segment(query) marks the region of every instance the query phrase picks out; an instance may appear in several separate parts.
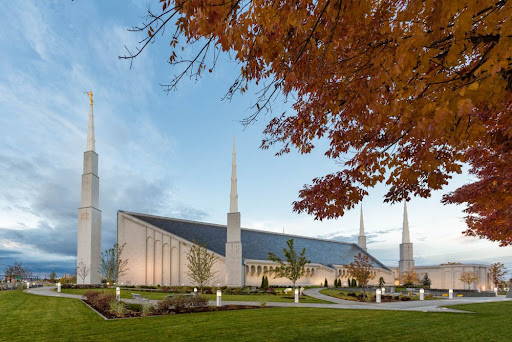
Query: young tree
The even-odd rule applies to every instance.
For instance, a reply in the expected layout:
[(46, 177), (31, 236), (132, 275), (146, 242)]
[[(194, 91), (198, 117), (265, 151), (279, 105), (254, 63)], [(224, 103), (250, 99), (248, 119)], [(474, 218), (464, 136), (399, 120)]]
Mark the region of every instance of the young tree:
[(85, 263), (81, 261), (77, 264), (76, 271), (77, 277), (82, 280), (82, 285), (85, 281), (85, 279), (89, 274), (89, 269)]
[(416, 273), (417, 272), (411, 271), (409, 272), (404, 272), (402, 275), (402, 284), (407, 286), (408, 285), (413, 285), (417, 283), (418, 283), (418, 277)]
[(50, 272), (49, 276), (49, 280), (51, 281), (55, 281), (56, 277), (56, 272), (52, 271), (53, 272)]
[[(503, 245), (512, 245), (512, 215), (509, 209), (512, 205), (512, 151), (510, 147), (512, 118), (509, 114), (512, 106), (512, 28), (510, 24), (512, 6), (505, 0), (391, 1), (350, 1), (334, 0), (258, 1), (244, 0), (216, 2), (200, 0), (160, 0), (162, 8), (156, 12), (150, 12), (144, 24), (132, 30), (144, 34), (135, 52), (120, 57), (131, 61), (160, 36), (170, 40), (169, 64), (178, 69), (166, 88), (172, 91), (185, 76), (199, 78), (202, 72), (214, 70), (219, 53), (230, 51), (240, 66), (240, 74), (228, 90), (227, 99), (238, 92), (245, 93), (251, 84), (261, 87), (252, 113), (244, 122), (252, 123), (265, 111), (273, 114), (264, 132), (263, 149), (279, 145), (278, 155), (290, 152), (294, 146), (300, 153), (310, 153), (321, 138), (328, 139), (326, 158), (338, 159), (349, 152), (350, 157), (336, 172), (316, 178), (299, 193), (300, 200), (294, 203), (295, 211), (311, 213), (318, 219), (339, 217), (369, 194), (367, 189), (383, 182), (388, 188), (384, 201), (395, 203), (414, 196), (426, 197), (446, 185), (454, 173), (461, 173), (463, 163), (470, 165), (475, 181), (459, 188), (444, 198), (443, 203), (467, 203), (466, 233), (498, 241)], [(273, 112), (271, 105), (281, 95), (293, 95), (292, 110), (282, 113)], [(164, 30), (167, 25), (176, 25), (173, 29)]]
[(504, 264), (500, 262), (496, 262), (491, 265), (489, 270), (491, 278), (495, 287), (497, 287), (499, 283), (503, 280), (506, 273)]
[(268, 280), (268, 278), (265, 274), (262, 278), (262, 279), (260, 287), (262, 289), (268, 289), (269, 285)]
[(128, 259), (123, 259), (123, 251), (126, 244), (120, 245), (116, 243), (112, 247), (102, 252), (101, 256), (100, 267), (100, 271), (105, 280), (110, 283), (114, 283), (118, 281), (119, 277), (124, 274), (128, 271)]
[(328, 287), (328, 282), (326, 278), (325, 277), (324, 283), (324, 287)]
[(357, 280), (357, 282), (363, 289), (363, 300), (366, 300), (366, 288), (369, 281), (375, 277), (374, 268), (368, 256), (360, 253), (355, 256), (353, 262), (346, 266), (349, 274), (353, 279)]
[(295, 289), (297, 280), (301, 278), (305, 273), (305, 265), (310, 262), (305, 256), (306, 252), (305, 248), (299, 253), (295, 250), (293, 238), (287, 241), (287, 248), (283, 248), (284, 261), (279, 257), (273, 253), (268, 253), (268, 259), (278, 264), (278, 266), (274, 268), (274, 278), (279, 278), (281, 277), (289, 279), (292, 283)]
[(193, 244), (188, 252), (186, 257), (188, 262), (187, 265), (188, 270), (187, 274), (191, 280), (193, 280), (199, 288), (201, 293), (203, 292), (203, 289), (207, 283), (212, 281), (215, 276), (217, 272), (213, 269), (215, 264), (217, 261), (217, 257), (214, 253), (210, 252), (203, 246), (199, 244)]
[(428, 275), (428, 273), (425, 273), (424, 277), (422, 279), (422, 285), (428, 288), (430, 288), (431, 284), (431, 281)]
[(478, 280), (478, 276), (475, 273), (471, 272), (463, 272), (460, 278), (460, 282), (461, 280), (465, 285), (466, 286), (467, 284), (468, 289), (470, 289), (472, 284), (477, 280)]
[(383, 287), (385, 285), (385, 281), (383, 277), (381, 276), (379, 279), (379, 287)]

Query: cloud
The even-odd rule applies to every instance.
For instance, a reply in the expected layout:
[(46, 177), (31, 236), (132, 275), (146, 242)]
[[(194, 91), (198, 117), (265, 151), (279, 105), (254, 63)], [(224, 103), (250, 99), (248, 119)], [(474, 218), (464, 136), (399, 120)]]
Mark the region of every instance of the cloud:
[[(384, 237), (384, 235), (398, 231), (402, 230), (399, 226), (398, 228), (392, 228), (377, 230), (379, 231), (366, 232), (366, 236), (367, 244), (371, 244), (389, 241)], [(336, 241), (356, 243), (358, 242), (358, 234), (347, 234), (341, 231), (331, 233), (317, 236), (319, 238), (328, 239)]]
[[(100, 206), (102, 213), (102, 246), (111, 245), (115, 239), (116, 210), (129, 210), (196, 219), (207, 217), (206, 211), (188, 206), (175, 197), (171, 170), (167, 165), (173, 161), (173, 139), (154, 123), (144, 109), (154, 100), (152, 86), (159, 84), (153, 77), (151, 61), (146, 55), (137, 60), (137, 66), (145, 72), (129, 72), (128, 66), (116, 59), (124, 44), (130, 44), (135, 37), (127, 34), (124, 27), (114, 22), (104, 22), (100, 25), (95, 25), (100, 19), (90, 3), (55, 8), (48, 4), (23, 2), (3, 11), (16, 14), (6, 18), (7, 31), (1, 41), (7, 36), (18, 41), (17, 46), (6, 51), (7, 57), (0, 66), (0, 134), (2, 140), (0, 159), (0, 239), (3, 243), (0, 256), (11, 262), (15, 259), (31, 265), (36, 270), (58, 269), (72, 271), (76, 249), (77, 209), (79, 205), (82, 164), (82, 154), (85, 147), (88, 108), (86, 99), (82, 92), (87, 89), (95, 89), (96, 148), (99, 154)], [(58, 11), (65, 11), (70, 22), (62, 23), (62, 13)], [(77, 32), (75, 27), (86, 27), (87, 31)], [(21, 25), (15, 25), (13, 17), (20, 21)], [(80, 14), (83, 8), (88, 15)], [(62, 25), (72, 25), (63, 30)]]

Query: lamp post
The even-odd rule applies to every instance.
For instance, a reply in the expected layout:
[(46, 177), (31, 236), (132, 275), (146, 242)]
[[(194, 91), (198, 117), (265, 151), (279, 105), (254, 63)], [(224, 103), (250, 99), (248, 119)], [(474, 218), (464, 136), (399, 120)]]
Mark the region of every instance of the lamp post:
[(299, 303), (299, 289), (297, 288), (295, 288), (294, 295), (294, 301), (295, 303)]
[(453, 289), (449, 289), (449, 299), (453, 299)]
[(57, 292), (60, 293), (61, 293), (61, 284), (59, 281), (57, 284)]
[(381, 303), (381, 289), (376, 289), (376, 303)]
[(221, 290), (217, 290), (216, 295), (216, 306), (218, 307), (222, 306), (222, 292)]
[(419, 296), (420, 301), (423, 301), (424, 299), (424, 290), (422, 287), (419, 291), (420, 295)]
[(120, 301), (121, 295), (120, 287), (116, 287), (116, 300), (119, 301)]

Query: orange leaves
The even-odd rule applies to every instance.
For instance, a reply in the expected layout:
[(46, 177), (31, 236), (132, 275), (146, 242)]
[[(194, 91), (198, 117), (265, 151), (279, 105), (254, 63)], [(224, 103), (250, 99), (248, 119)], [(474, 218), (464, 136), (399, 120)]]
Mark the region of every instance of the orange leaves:
[[(265, 84), (262, 80), (271, 79), (271, 86), (264, 89), (255, 106), (256, 115), (268, 108), (269, 99), (277, 92), (294, 95), (293, 113), (272, 118), (264, 132), (263, 149), (280, 144), (277, 154), (287, 153), (294, 147), (303, 154), (313, 150), (315, 139), (328, 139), (326, 157), (343, 160), (339, 171), (314, 180), (299, 192), (300, 200), (294, 203), (294, 210), (307, 212), (320, 219), (337, 217), (363, 199), (369, 188), (382, 181), (388, 185), (385, 201), (398, 202), (413, 195), (426, 197), (446, 184), (453, 173), (460, 173), (462, 163), (470, 163), (477, 180), (450, 195), (444, 202), (467, 204), (469, 233), (512, 244), (512, 218), (510, 213), (512, 190), (512, 172), (506, 163), (511, 164), (512, 112), (512, 7), (509, 1), (427, 0), (402, 1), (310, 0), (278, 1), (255, 0), (225, 1), (190, 0), (160, 0), (164, 12), (177, 5), (180, 16), (176, 20), (177, 28), (189, 44), (209, 38), (217, 51), (233, 51), (234, 58), (240, 65), (241, 78), (230, 88), (230, 92), (246, 92), (249, 84)], [(169, 59), (174, 62), (179, 56), (174, 49)], [(179, 42), (173, 37), (171, 47), (175, 48)], [(155, 33), (150, 25), (148, 35)], [(214, 68), (201, 65), (206, 71)]]

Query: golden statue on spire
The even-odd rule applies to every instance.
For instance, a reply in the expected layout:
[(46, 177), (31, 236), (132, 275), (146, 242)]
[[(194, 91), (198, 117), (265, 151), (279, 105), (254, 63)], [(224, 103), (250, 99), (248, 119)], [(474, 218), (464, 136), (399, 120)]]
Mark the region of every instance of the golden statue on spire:
[(88, 95), (90, 101), (90, 105), (93, 105), (93, 92), (91, 91), (86, 91), (88, 92), (84, 92)]

